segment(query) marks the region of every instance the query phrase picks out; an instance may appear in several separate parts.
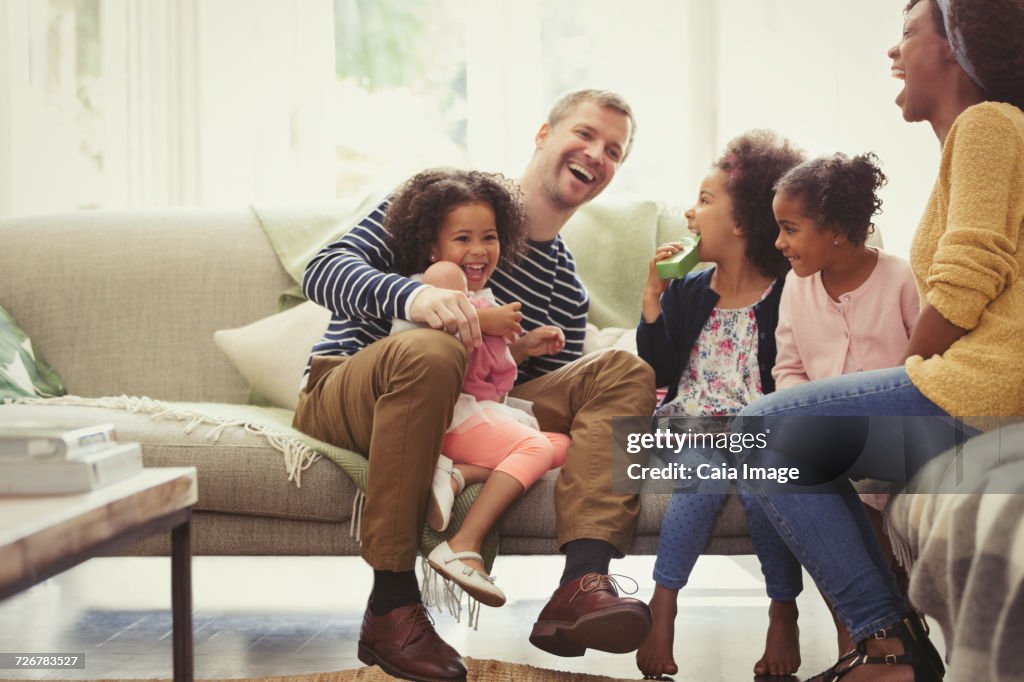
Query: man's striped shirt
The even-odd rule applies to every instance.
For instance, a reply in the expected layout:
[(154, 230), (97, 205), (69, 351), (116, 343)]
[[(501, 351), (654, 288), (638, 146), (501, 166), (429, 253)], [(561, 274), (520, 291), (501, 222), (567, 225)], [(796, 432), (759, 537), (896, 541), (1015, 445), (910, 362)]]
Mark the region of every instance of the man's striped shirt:
[[(390, 200), (385, 200), (349, 232), (320, 251), (306, 267), (302, 288), (307, 298), (332, 311), (332, 319), (325, 334), (313, 348), (311, 356), (350, 355), (389, 334), (392, 318), (407, 319), (407, 303), (411, 294), (423, 285), (391, 272), (394, 259), (382, 224)], [(499, 304), (521, 302), (523, 315), (522, 326), (526, 332), (544, 325), (553, 325), (563, 330), (566, 340), (565, 348), (558, 355), (529, 358), (520, 365), (518, 382), (533, 379), (578, 359), (582, 354), (589, 300), (585, 288), (576, 275), (574, 259), (561, 238), (548, 242), (529, 242), (527, 250), (516, 265), (501, 264), (487, 283)]]

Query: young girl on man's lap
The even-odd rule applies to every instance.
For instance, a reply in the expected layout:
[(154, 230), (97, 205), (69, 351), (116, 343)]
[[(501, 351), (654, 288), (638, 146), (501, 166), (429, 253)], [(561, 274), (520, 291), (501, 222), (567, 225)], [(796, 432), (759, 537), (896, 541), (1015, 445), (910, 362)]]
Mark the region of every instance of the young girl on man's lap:
[[(468, 484), (485, 483), (456, 533), (429, 553), (428, 562), (439, 574), (461, 586), (469, 595), (488, 606), (502, 606), (506, 597), (486, 572), (479, 552), (484, 538), (502, 512), (546, 471), (563, 463), (570, 438), (564, 434), (540, 432), (531, 414), (505, 403), (505, 395), (514, 385), (518, 368), (506, 338), (484, 334), (483, 344), (469, 354), (462, 392), (444, 440), (427, 510), (427, 523), (438, 532), (447, 529), (455, 496)], [(472, 171), (433, 169), (417, 174), (402, 187), (392, 200), (384, 225), (389, 234), (389, 245), (395, 254), (396, 272), (409, 276), (417, 275), (426, 284), (465, 292), (475, 308), (510, 317), (504, 327), (515, 328), (520, 318), (517, 304), (498, 308), (485, 285), (502, 258), (514, 259), (525, 245), (525, 217), (517, 189), (500, 176)], [(523, 355), (558, 354), (564, 344), (564, 335), (556, 327), (540, 327), (518, 338), (517, 349)], [(394, 334), (405, 325), (396, 325)]]
[[(780, 304), (777, 338), (777, 357), (773, 375), (778, 390), (810, 381), (855, 372), (902, 366), (909, 340), (920, 310), (919, 297), (909, 262), (865, 244), (873, 229), (872, 217), (880, 212), (881, 202), (876, 193), (887, 181), (872, 153), (850, 158), (842, 154), (812, 159), (791, 170), (777, 183), (773, 209), (780, 228), (776, 246), (792, 265)], [(893, 557), (892, 547), (883, 529), (882, 511), (888, 499), (887, 493), (861, 494), (886, 556)], [(840, 655), (853, 648), (853, 642), (837, 620)]]
[[(754, 131), (733, 140), (702, 182), (696, 204), (686, 212), (689, 230), (700, 235), (699, 256), (716, 267), (670, 283), (658, 278), (655, 264), (679, 252), (681, 243), (660, 245), (650, 264), (642, 302), (643, 318), (636, 331), (639, 355), (655, 369), (657, 386), (669, 388), (656, 417), (732, 416), (753, 399), (775, 390), (771, 370), (775, 363), (775, 329), (787, 262), (773, 246), (779, 229), (772, 212), (773, 187), (780, 177), (804, 159), (800, 152), (768, 131)], [(678, 590), (685, 585), (727, 494), (676, 490), (662, 523), (654, 574), (656, 588), (650, 604), (653, 620), (651, 632), (637, 653), (637, 665), (645, 676), (657, 677), (679, 672), (672, 654)], [(750, 532), (764, 571), (772, 601), (765, 653), (755, 666), (756, 674), (791, 674), (800, 665), (795, 599), (801, 588), (800, 566), (756, 506), (744, 501)], [(708, 453), (690, 453), (700, 458)]]

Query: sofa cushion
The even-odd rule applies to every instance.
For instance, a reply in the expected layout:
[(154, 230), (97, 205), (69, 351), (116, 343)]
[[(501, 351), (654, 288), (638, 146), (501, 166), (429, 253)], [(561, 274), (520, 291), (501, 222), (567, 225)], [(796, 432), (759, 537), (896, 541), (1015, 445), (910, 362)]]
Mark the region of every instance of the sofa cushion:
[(657, 243), (658, 206), (653, 202), (602, 202), (581, 206), (560, 232), (575, 258), (577, 271), (589, 294), (589, 321), (599, 327), (615, 326), (627, 327), (639, 319), (640, 292), (647, 275), (647, 264)]
[(220, 330), (214, 333), (214, 342), (258, 394), (266, 399), (274, 406), (294, 410), (297, 406), (300, 382), (312, 347), (322, 336), (330, 320), (330, 311), (308, 300), (290, 309), (235, 329)]
[[(330, 311), (310, 301), (306, 301), (292, 308), (256, 321), (240, 328), (219, 330), (214, 333), (214, 342), (255, 391), (273, 406), (293, 410), (297, 407), (300, 381), (312, 346), (321, 338), (330, 320)], [(588, 323), (584, 344), (584, 353), (613, 348), (637, 354), (634, 328), (627, 329), (614, 327), (600, 329)]]
[(35, 349), (31, 340), (4, 308), (0, 306), (0, 399), (24, 397), (53, 397), (67, 393), (60, 378)]
[[(499, 529), (502, 537), (552, 538), (556, 536), (556, 528), (554, 508), (554, 492), (559, 470), (553, 470), (548, 472), (503, 514), (499, 522)], [(661, 523), (671, 494), (643, 492), (641, 499), (641, 510), (636, 531), (636, 536), (656, 536), (660, 534)], [(713, 537), (747, 537), (745, 513), (737, 495), (729, 495), (725, 505), (714, 526)]]
[(342, 522), (350, 519), (355, 486), (339, 467), (322, 457), (302, 473), (301, 488), (289, 480), (282, 453), (272, 447), (265, 437), (240, 428), (225, 428), (215, 442), (206, 437), (212, 427), (201, 424), (186, 434), (187, 422), (174, 419), (162, 419), (120, 410), (89, 407), (47, 405), (0, 405), (0, 422), (15, 420), (51, 421), (57, 423), (114, 423), (120, 441), (141, 443), (146, 467), (177, 466), (196, 466), (198, 473), (198, 501), (195, 510), (304, 520)]
[[(325, 555), (359, 555), (359, 543), (350, 534), (348, 521), (343, 524), (290, 519), (259, 517), (213, 512), (199, 512), (193, 515), (192, 532), (192, 551), (194, 555), (267, 555), (290, 556)], [(159, 533), (143, 540), (131, 547), (127, 552), (133, 555), (170, 555), (170, 533)]]
[(0, 300), (58, 372), (69, 392), (81, 396), (137, 395), (170, 401), (245, 402), (247, 384), (216, 347), (212, 337), (214, 330), (237, 327), (275, 312), (278, 295), (291, 283), (251, 211), (214, 211), (206, 209), (169, 209), (146, 211), (85, 211), (74, 214), (21, 217), (0, 221)]

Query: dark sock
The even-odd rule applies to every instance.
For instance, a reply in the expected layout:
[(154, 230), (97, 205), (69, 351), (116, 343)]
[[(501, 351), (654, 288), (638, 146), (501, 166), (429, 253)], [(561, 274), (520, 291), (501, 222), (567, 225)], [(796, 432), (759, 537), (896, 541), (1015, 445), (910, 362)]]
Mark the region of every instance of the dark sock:
[(371, 610), (375, 616), (383, 616), (396, 608), (421, 601), (421, 596), (414, 571), (395, 572), (380, 570), (374, 570), (374, 582), (370, 599)]
[(568, 542), (565, 547), (566, 561), (564, 571), (560, 580), (561, 585), (592, 572), (604, 575), (608, 574), (610, 561), (617, 552), (614, 546), (602, 540), (588, 539), (581, 539)]

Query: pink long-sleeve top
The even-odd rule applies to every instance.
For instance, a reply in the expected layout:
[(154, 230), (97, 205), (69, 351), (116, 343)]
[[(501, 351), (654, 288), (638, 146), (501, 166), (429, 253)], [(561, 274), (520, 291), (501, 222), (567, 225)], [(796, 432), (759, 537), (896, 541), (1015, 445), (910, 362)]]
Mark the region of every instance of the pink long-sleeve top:
[[(463, 383), (463, 391), (479, 400), (502, 401), (503, 396), (514, 386), (518, 368), (505, 340), (500, 337), (484, 334), (483, 343), (470, 354)], [(479, 309), (493, 306), (491, 301), (481, 296), (472, 296), (469, 301)]]
[(779, 322), (776, 329), (777, 357), (772, 373), (778, 390), (808, 381), (854, 372), (893, 367), (903, 364), (907, 343), (920, 311), (918, 291), (908, 261), (878, 250), (878, 260), (872, 273), (860, 287), (841, 296), (839, 301), (832, 300), (822, 284), (820, 272), (801, 279), (792, 271), (787, 276), (780, 303)]

